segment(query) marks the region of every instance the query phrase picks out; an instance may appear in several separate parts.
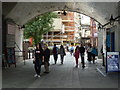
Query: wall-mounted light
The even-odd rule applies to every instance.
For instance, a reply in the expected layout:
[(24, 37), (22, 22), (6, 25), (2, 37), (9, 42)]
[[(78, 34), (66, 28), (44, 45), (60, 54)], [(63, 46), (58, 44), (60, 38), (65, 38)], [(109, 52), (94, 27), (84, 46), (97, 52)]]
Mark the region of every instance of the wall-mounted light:
[(115, 18), (114, 20), (113, 15), (111, 15), (110, 21), (110, 25), (114, 25), (114, 24)]
[(110, 20), (110, 25), (114, 25), (114, 24), (115, 21), (119, 21), (120, 20), (120, 16), (119, 16), (115, 18), (114, 19), (112, 14)]
[(64, 9), (63, 13), (66, 17), (67, 13)]
[(20, 28), (25, 28), (25, 25), (24, 25)]
[(100, 31), (103, 27), (99, 22), (98, 27), (98, 31)]
[(58, 15), (61, 15), (62, 14), (66, 16), (67, 14), (67, 13), (64, 9), (61, 13), (61, 11), (58, 12)]
[(115, 18), (114, 19), (112, 14), (111, 17), (109, 20), (110, 21), (105, 24), (101, 26), (104, 27), (110, 24), (112, 26), (113, 26), (115, 21), (120, 21), (120, 16), (118, 16)]

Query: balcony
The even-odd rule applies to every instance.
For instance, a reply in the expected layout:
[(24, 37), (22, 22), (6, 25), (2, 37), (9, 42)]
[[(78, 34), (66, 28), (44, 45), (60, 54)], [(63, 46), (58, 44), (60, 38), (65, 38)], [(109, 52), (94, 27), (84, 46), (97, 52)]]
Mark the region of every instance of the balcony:
[(74, 22), (74, 20), (62, 20), (62, 22)]
[(65, 32), (74, 32), (76, 30), (65, 30)]

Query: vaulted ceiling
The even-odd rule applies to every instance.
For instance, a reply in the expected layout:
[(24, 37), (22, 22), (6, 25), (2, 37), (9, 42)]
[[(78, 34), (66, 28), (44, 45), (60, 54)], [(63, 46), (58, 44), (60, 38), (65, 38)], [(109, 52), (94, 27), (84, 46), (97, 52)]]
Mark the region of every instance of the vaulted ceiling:
[(19, 2), (15, 3), (11, 2), (7, 2), (3, 3), (3, 15), (7, 18), (13, 19), (17, 24), (22, 25), (24, 24), (35, 17), (35, 16), (48, 12), (50, 12), (58, 10), (63, 10), (74, 11), (80, 13), (82, 13), (89, 16), (93, 18), (102, 24), (104, 24), (108, 22), (111, 15), (115, 16), (114, 17), (118, 16), (118, 2)]

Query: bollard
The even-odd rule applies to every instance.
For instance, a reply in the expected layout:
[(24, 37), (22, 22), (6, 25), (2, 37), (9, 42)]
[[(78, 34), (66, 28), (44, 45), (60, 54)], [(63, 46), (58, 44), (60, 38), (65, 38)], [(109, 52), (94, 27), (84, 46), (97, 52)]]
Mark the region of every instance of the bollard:
[(104, 53), (102, 53), (103, 62), (103, 66), (105, 66), (105, 64)]

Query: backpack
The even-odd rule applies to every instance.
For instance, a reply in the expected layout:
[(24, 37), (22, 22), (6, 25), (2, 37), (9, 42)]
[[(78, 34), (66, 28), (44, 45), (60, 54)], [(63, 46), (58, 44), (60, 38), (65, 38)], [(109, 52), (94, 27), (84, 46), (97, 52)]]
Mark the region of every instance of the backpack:
[(57, 48), (55, 46), (53, 49), (53, 53), (56, 54), (57, 54)]
[(91, 52), (92, 53), (96, 55), (97, 57), (98, 53), (96, 48), (93, 48)]

